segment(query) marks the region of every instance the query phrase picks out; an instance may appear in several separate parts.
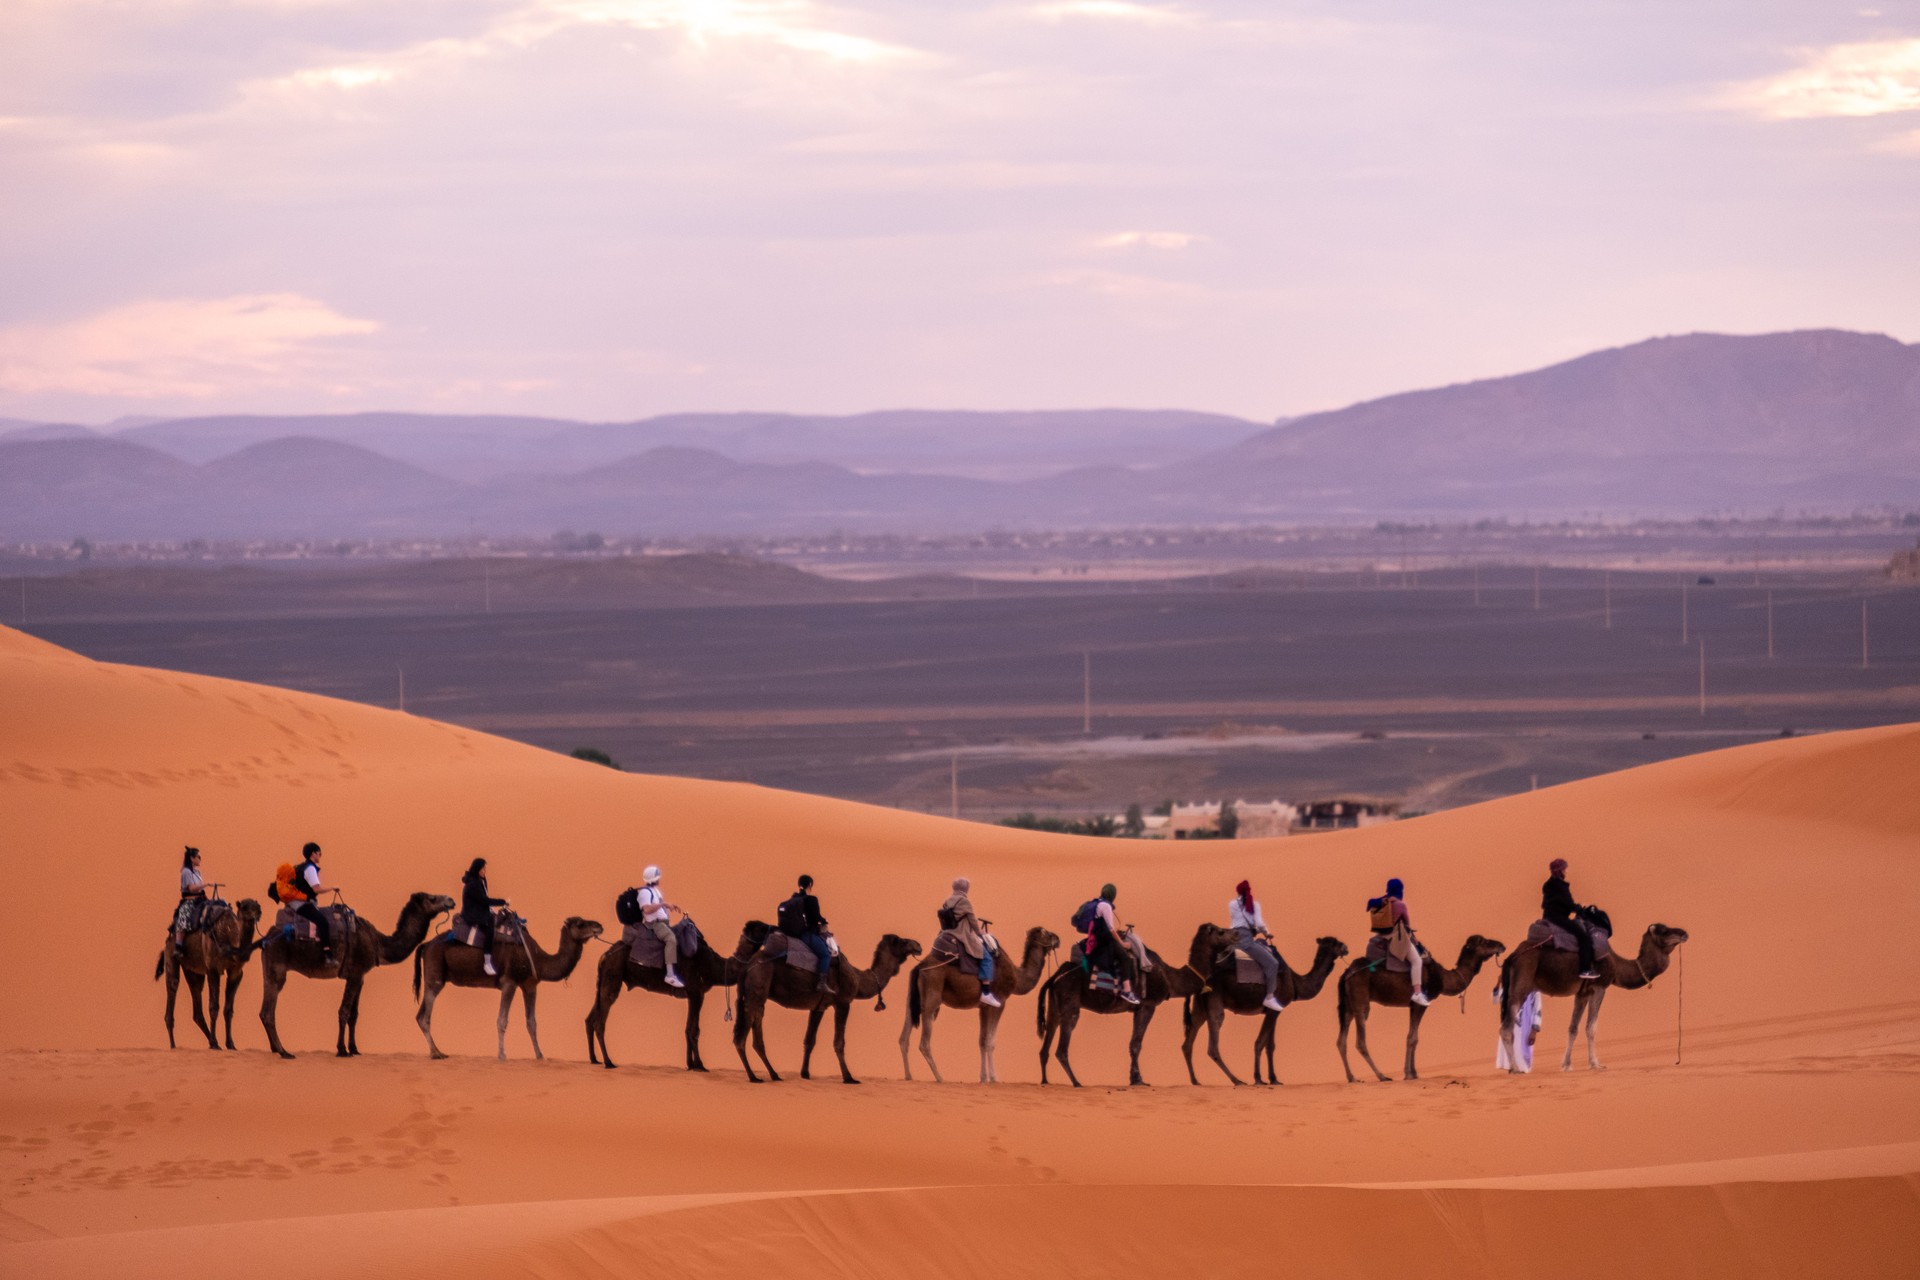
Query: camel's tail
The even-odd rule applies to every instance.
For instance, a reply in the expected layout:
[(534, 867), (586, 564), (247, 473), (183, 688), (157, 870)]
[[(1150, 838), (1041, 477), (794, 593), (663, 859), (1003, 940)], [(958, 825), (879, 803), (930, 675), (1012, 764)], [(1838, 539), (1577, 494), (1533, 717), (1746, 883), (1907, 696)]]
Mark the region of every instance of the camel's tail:
[(919, 1026), (922, 1018), (922, 999), (917, 977), (922, 966), (916, 965), (909, 975), (908, 1026), (913, 1027)]
[(154, 979), (158, 980), (163, 976), (165, 969), (167, 957), (167, 948), (163, 945), (158, 957), (154, 975)]
[(1518, 958), (1518, 951), (1508, 956), (1501, 964), (1499, 997), (1500, 1025), (1503, 1029), (1512, 1024), (1514, 1011), (1512, 1001), (1513, 984), (1512, 979), (1514, 965)]
[(1344, 973), (1337, 981), (1336, 986), (1338, 1015), (1343, 1036), (1345, 1027), (1352, 1017), (1352, 1006)]
[(1040, 985), (1035, 1003), (1037, 1020), (1036, 1025), (1037, 1034), (1045, 1036), (1048, 1024), (1048, 1004), (1053, 983), (1058, 978), (1057, 974)]
[(1183, 997), (1183, 1030), (1189, 1030), (1193, 1027), (1194, 1013), (1194, 1003), (1192, 995)]
[(412, 989), (416, 1003), (420, 1002), (422, 985), (422, 971), (423, 961), (420, 949), (415, 949), (413, 956), (413, 966)]

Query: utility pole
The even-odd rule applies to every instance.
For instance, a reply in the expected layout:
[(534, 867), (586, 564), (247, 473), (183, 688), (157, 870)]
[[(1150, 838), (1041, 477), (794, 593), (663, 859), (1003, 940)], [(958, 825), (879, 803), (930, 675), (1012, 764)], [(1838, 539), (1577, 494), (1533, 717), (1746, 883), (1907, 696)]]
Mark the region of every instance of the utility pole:
[(1083, 650), (1083, 733), (1090, 734), (1091, 730), (1091, 687), (1090, 664), (1090, 650)]
[(1604, 624), (1604, 630), (1612, 630), (1611, 606), (1610, 570), (1603, 570)]
[(1770, 661), (1775, 657), (1773, 600), (1773, 589), (1768, 589), (1766, 596), (1767, 644), (1767, 656)]
[(1706, 690), (1706, 669), (1704, 636), (1698, 640), (1699, 658), (1699, 714), (1701, 718), (1705, 718), (1707, 709)]

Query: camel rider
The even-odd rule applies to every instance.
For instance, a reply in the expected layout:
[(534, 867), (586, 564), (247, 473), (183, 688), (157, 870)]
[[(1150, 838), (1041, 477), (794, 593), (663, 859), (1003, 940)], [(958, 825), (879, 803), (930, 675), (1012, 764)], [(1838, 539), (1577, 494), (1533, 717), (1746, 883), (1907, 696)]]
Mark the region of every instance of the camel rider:
[[(1115, 884), (1107, 883), (1101, 887), (1086, 945), (1088, 956), (1092, 965), (1120, 975), (1121, 981), (1120, 998), (1130, 1004), (1140, 1004), (1133, 982), (1134, 965), (1122, 960), (1120, 933), (1113, 909), (1118, 894)], [(1129, 959), (1136, 959), (1129, 944)]]
[(1566, 873), (1569, 865), (1565, 859), (1557, 858), (1550, 863), (1550, 877), (1542, 886), (1542, 918), (1571, 930), (1578, 949), (1582, 980), (1591, 980), (1601, 977), (1596, 967), (1594, 946), (1585, 910), (1575, 903)]
[(670, 925), (671, 914), (680, 909), (664, 900), (660, 887), (662, 875), (659, 866), (647, 866), (643, 874), (643, 885), (637, 893), (637, 898), (642, 910), (642, 923), (662, 944), (664, 952), (665, 982), (672, 987), (680, 988), (686, 985), (677, 973), (678, 953), (678, 940)]
[(201, 909), (207, 900), (206, 887), (200, 871), (201, 855), (197, 847), (185, 846), (180, 877), (180, 895), (172, 930), (172, 948), (176, 957), (183, 955), (185, 938), (190, 929), (197, 926)]
[(483, 971), (489, 976), (498, 976), (499, 970), (495, 954), (495, 908), (509, 905), (509, 899), (490, 896), (485, 870), (487, 865), (486, 858), (475, 857), (462, 878), (462, 902), (459, 919), (474, 931), (476, 938), (474, 945), (483, 951)]
[(827, 923), (821, 913), (818, 900), (811, 892), (814, 882), (812, 876), (803, 874), (797, 878), (797, 891), (779, 905), (776, 916), (779, 930), (791, 939), (803, 943), (814, 953), (819, 963), (818, 989), (832, 995), (831, 976), (833, 953), (823, 933)]
[(310, 841), (303, 846), (302, 862), (295, 867), (292, 895), (299, 900), (292, 906), (297, 914), (314, 924), (326, 962), (332, 964), (333, 954), (330, 921), (318, 906), (319, 895), (324, 891), (319, 866), (322, 850), (318, 844)]
[(995, 972), (995, 945), (983, 922), (978, 919), (969, 897), (970, 879), (960, 876), (952, 882), (952, 892), (942, 905), (941, 911), (949, 914), (954, 921), (952, 930), (972, 958), (978, 962), (978, 977), (981, 987), (980, 1004), (998, 1009), (1003, 1003), (991, 990)]
[(1235, 895), (1229, 905), (1229, 923), (1238, 944), (1260, 966), (1265, 984), (1264, 1008), (1277, 1013), (1285, 1008), (1276, 995), (1279, 967), (1279, 959), (1259, 903), (1251, 893), (1250, 882), (1243, 880), (1235, 888)]
[(1423, 988), (1423, 960), (1404, 900), (1404, 885), (1399, 878), (1387, 880), (1386, 893), (1380, 898), (1370, 900), (1368, 904), (1373, 934), (1388, 938), (1388, 953), (1409, 965), (1412, 1002), (1424, 1006), (1431, 1003)]

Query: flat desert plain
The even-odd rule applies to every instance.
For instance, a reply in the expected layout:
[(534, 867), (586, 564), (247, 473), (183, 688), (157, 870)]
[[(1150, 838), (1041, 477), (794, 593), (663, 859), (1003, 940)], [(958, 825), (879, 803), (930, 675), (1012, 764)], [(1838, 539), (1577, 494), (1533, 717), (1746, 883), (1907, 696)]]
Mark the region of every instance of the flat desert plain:
[[(1920, 966), (1907, 935), (1920, 909), (1920, 727), (1892, 726), (1761, 743), (1647, 766), (1381, 828), (1301, 839), (1162, 845), (1024, 833), (735, 784), (622, 774), (431, 720), (243, 683), (91, 661), (0, 629), (0, 862), (9, 891), (0, 1101), (0, 1275), (181, 1276), (264, 1270), (280, 1276), (1197, 1275), (1912, 1277), (1920, 1251)], [(1187, 1084), (1177, 1007), (1162, 1008), (1147, 1034), (1144, 1088), (1128, 1088), (1122, 1020), (1087, 1018), (1073, 1046), (1083, 1089), (1040, 1084), (1032, 996), (1011, 1001), (997, 1047), (1003, 1085), (978, 1085), (973, 1014), (947, 1011), (935, 1036), (946, 1084), (900, 1078), (904, 982), (853, 1010), (846, 1054), (860, 1085), (842, 1084), (824, 1045), (811, 1081), (798, 1078), (802, 1015), (773, 1009), (766, 1029), (781, 1083), (749, 1084), (732, 1052), (723, 1002), (707, 1007), (703, 1075), (681, 1070), (682, 1005), (634, 990), (612, 1010), (613, 1071), (586, 1064), (583, 1027), (600, 945), (538, 1004), (545, 1061), (534, 1062), (518, 1012), (497, 1062), (492, 992), (448, 990), (434, 1024), (449, 1061), (428, 1061), (401, 966), (368, 977), (356, 1060), (332, 1055), (339, 984), (292, 978), (279, 1011), (292, 1062), (265, 1053), (255, 965), (239, 992), (236, 1053), (210, 1051), (185, 1015), (169, 1051), (155, 970), (182, 844), (197, 844), (230, 897), (262, 897), (275, 867), (311, 838), (327, 848), (326, 874), (368, 918), (388, 928), (411, 891), (450, 893), (475, 854), (549, 947), (568, 915), (613, 922), (613, 898), (649, 861), (722, 947), (808, 871), (847, 950), (863, 963), (887, 931), (931, 941), (934, 909), (958, 873), (1007, 939), (1066, 919), (1105, 880), (1157, 951), (1179, 958), (1199, 922), (1222, 919), (1233, 882), (1251, 878), (1290, 962), (1304, 968), (1319, 936), (1364, 940), (1363, 900), (1398, 874), (1425, 942), (1446, 960), (1475, 932), (1517, 944), (1535, 914), (1548, 858), (1570, 858), (1576, 894), (1609, 907), (1625, 946), (1658, 921), (1692, 936), (1651, 988), (1613, 993), (1600, 1026), (1605, 1072), (1557, 1069), (1569, 1002), (1551, 1001), (1533, 1075), (1496, 1073), (1492, 971), (1426, 1017), (1417, 1082), (1346, 1084), (1336, 1052), (1334, 992), (1292, 1005), (1279, 1021), (1279, 1088), (1232, 1088), (1210, 1062)], [(1383, 1068), (1398, 1064), (1405, 1012), (1375, 1010), (1371, 1042)], [(1247, 1075), (1252, 1020), (1229, 1020), (1227, 1060)]]

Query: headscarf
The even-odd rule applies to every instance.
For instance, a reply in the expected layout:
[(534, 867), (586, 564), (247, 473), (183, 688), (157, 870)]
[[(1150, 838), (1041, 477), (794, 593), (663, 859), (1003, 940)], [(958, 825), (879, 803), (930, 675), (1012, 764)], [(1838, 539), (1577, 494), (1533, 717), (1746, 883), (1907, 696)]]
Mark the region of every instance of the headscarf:
[(1100, 893), (1100, 898), (1110, 903), (1114, 902), (1117, 898), (1117, 889), (1115, 885), (1111, 883), (1107, 883), (1102, 886)]
[(1555, 858), (1549, 865), (1550, 874), (1559, 875), (1564, 874), (1568, 867), (1568, 861), (1562, 858)]
[(1235, 886), (1235, 892), (1244, 911), (1250, 913), (1254, 911), (1255, 905), (1250, 886), (1250, 881), (1243, 880)]
[(1388, 880), (1386, 887), (1386, 896), (1397, 899), (1404, 899), (1404, 886), (1402, 881), (1396, 877)]
[(955, 878), (952, 883), (952, 888), (954, 892), (964, 894), (970, 892), (970, 880), (964, 876)]

